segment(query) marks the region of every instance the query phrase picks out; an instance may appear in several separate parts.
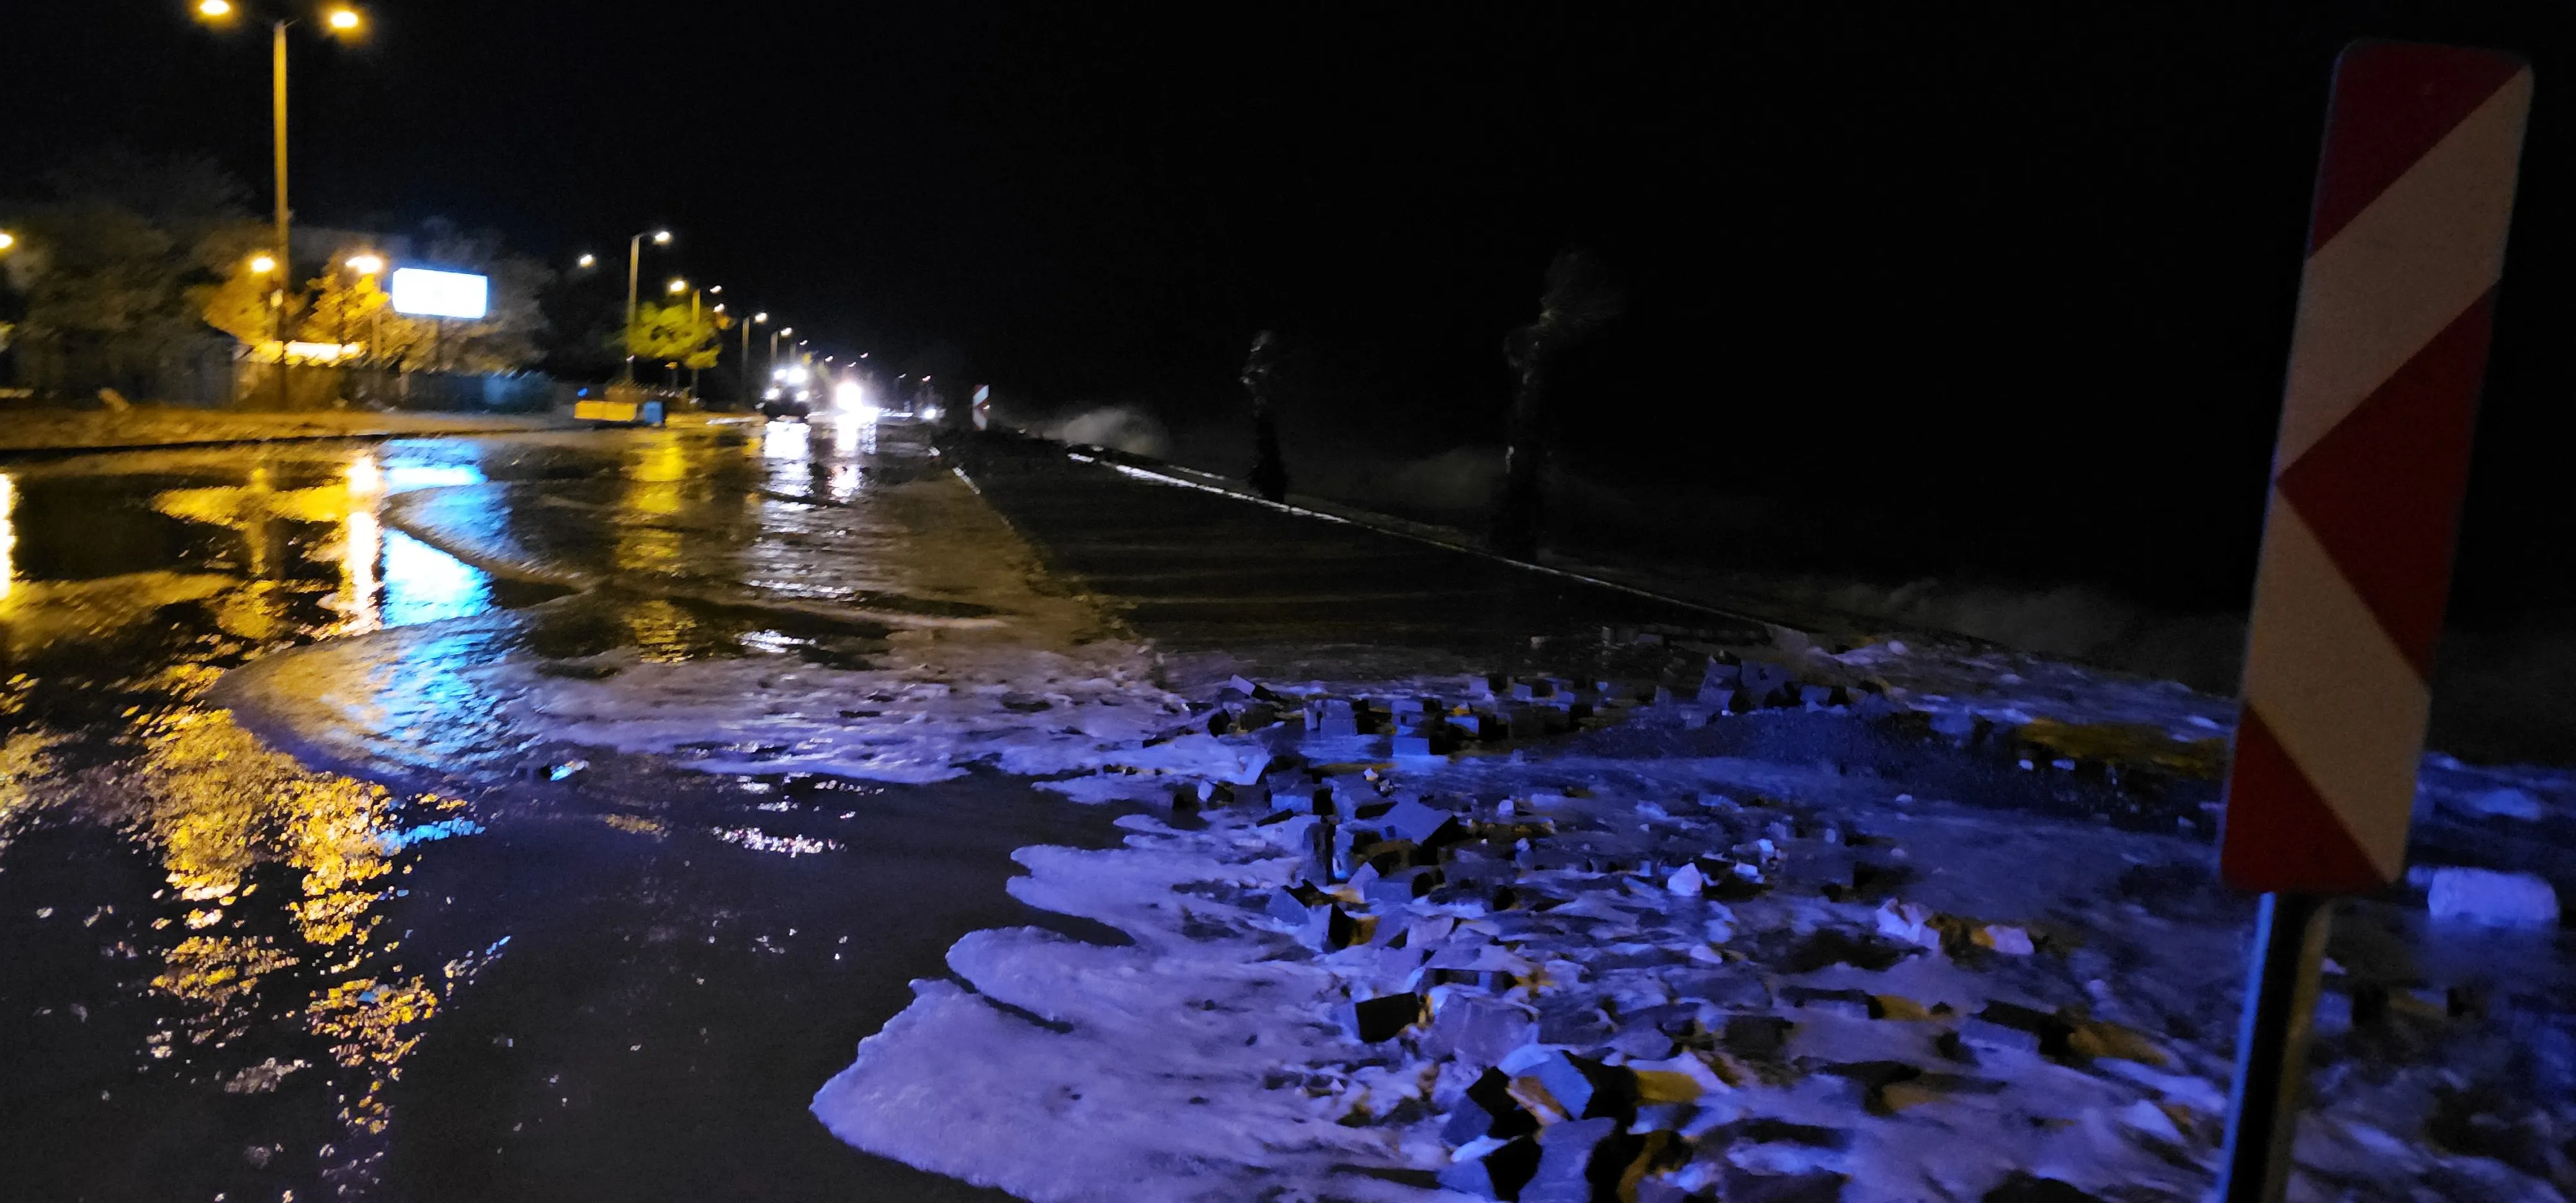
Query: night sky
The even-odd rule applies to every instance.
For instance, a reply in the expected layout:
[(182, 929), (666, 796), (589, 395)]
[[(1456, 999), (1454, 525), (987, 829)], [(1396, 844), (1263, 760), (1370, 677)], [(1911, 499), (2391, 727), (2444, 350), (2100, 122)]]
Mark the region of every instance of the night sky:
[[(1567, 463), (1600, 476), (1653, 476), (1682, 497), (1760, 496), (1831, 516), (1785, 529), (1882, 535), (1864, 568), (2085, 577), (2176, 607), (2238, 604), (2255, 541), (2329, 65), (2355, 35), (2496, 45), (2532, 56), (2540, 80), (2470, 515), (2461, 613), (2502, 617), (2568, 598), (2541, 583), (2576, 530), (2556, 466), (2568, 431), (2567, 321), (2571, 12), (2565, 4), (2240, 6), (1859, 7), (1382, 6), (710, 5), (608, 0), (381, 0), (365, 46), (296, 41), (298, 220), (343, 226), (379, 213), (493, 226), (557, 264), (667, 222), (680, 244), (646, 269), (715, 283), (842, 348), (903, 358), (944, 340), (1006, 394), (1043, 408), (1138, 403), (1180, 429), (1239, 421), (1234, 373), (1253, 330), (1275, 325), (1291, 347), (1304, 444), (1403, 456), (1498, 440), (1506, 394), (1500, 339), (1533, 312), (1548, 257), (1572, 244), (1595, 249), (1630, 293), (1629, 314), (1578, 357), (1563, 396)], [(42, 167), (98, 143), (212, 153), (252, 182), (265, 179), (265, 44), (197, 28), (182, 0), (41, 0), (12, 6), (1, 50), (0, 194), (15, 193)]]

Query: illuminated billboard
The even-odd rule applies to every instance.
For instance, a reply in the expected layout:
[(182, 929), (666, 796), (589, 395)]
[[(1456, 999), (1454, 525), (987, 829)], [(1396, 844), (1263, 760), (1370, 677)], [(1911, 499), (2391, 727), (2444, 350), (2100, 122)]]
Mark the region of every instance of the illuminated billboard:
[(482, 275), (415, 268), (399, 268), (391, 274), (391, 306), (397, 313), (413, 316), (473, 320), (483, 319), (488, 313), (488, 278)]

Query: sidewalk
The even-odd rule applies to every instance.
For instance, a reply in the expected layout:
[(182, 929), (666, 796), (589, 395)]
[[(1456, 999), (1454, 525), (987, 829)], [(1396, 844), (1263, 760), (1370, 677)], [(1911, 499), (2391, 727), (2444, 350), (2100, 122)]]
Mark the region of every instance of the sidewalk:
[(581, 428), (569, 418), (550, 413), (504, 415), (349, 411), (249, 412), (139, 407), (123, 411), (39, 410), (0, 412), (0, 456), (67, 453), (152, 447), (331, 438), (374, 438), (488, 434)]

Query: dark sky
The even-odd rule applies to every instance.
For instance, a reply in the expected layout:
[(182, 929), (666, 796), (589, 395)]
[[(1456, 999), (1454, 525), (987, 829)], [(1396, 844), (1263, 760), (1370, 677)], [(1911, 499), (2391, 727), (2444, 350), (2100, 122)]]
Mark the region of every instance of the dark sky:
[[(944, 339), (1007, 392), (1053, 406), (1138, 401), (1177, 425), (1233, 420), (1241, 349), (1255, 328), (1280, 327), (1308, 384), (1300, 428), (1404, 454), (1497, 437), (1505, 394), (1499, 340), (1532, 312), (1549, 255), (1578, 243), (1600, 252), (1632, 296), (1628, 316), (1588, 352), (1569, 386), (1569, 456), (1604, 475), (1642, 467), (1691, 492), (1801, 498), (1904, 529), (1922, 568), (2065, 564), (2186, 605), (2229, 594), (2253, 548), (2331, 56), (2359, 34), (2475, 42), (2531, 54), (2541, 79), (2468, 537), (2502, 596), (2576, 534), (2553, 471), (2568, 429), (2569, 109), (2567, 4), (2130, 5), (1754, 6), (687, 4), (626, 0), (381, 0), (362, 48), (296, 41), (299, 218), (338, 225), (381, 211), (492, 226), (559, 262), (668, 222), (681, 245), (647, 272), (686, 271), (845, 347), (902, 356)], [(196, 28), (183, 0), (24, 0), (0, 42), (0, 194), (48, 163), (101, 141), (214, 153), (252, 181), (265, 175), (265, 45)]]

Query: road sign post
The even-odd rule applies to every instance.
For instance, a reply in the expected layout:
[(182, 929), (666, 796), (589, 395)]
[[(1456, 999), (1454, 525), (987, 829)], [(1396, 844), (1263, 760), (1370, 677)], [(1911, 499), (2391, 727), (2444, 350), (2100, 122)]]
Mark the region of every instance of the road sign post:
[(2250, 628), (2242, 699), (2221, 835), (2221, 875), (2233, 886), (2263, 894), (2227, 1127), (2225, 1203), (2277, 1203), (2286, 1185), (2308, 1032), (2334, 896), (2378, 889), (2402, 874), (2439, 631), (2533, 79), (2521, 59), (2492, 51), (2435, 45), (2357, 42), (2338, 59), (2313, 209)]

